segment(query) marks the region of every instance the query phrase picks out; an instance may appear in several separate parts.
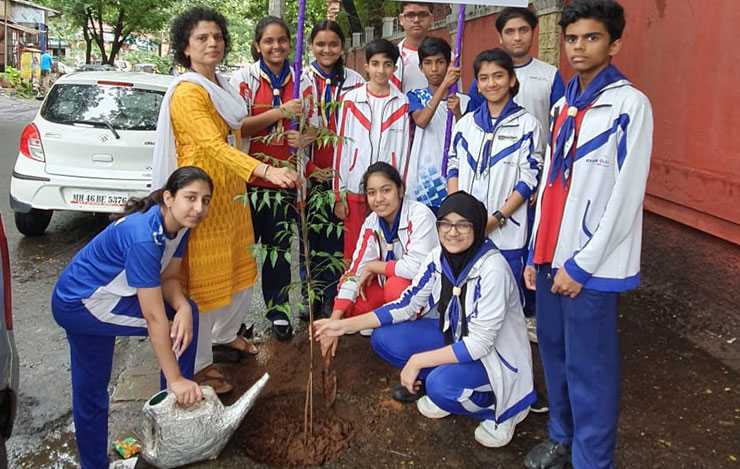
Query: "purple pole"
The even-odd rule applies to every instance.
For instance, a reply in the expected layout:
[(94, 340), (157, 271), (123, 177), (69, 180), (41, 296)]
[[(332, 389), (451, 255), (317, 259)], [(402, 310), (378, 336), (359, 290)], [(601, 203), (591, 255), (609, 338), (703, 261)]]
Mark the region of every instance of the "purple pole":
[[(298, 9), (298, 15), (296, 36), (295, 59), (293, 66), (294, 75), (293, 92), (293, 99), (301, 98), (302, 55), (303, 57), (306, 0), (299, 0)], [(306, 198), (306, 187), (304, 179), (305, 168), (303, 158), (303, 150), (294, 152), (297, 156), (296, 167), (300, 180), (304, 182), (296, 187), (299, 205), (304, 205)], [(298, 129), (298, 121), (293, 121), (291, 125), (292, 129)]]
[(300, 87), (302, 71), (302, 62), (304, 35), (304, 28), (306, 4), (306, 0), (299, 0), (298, 9), (298, 14), (296, 38), (296, 42), (294, 68), (294, 74), (295, 82), (294, 80), (293, 98), (297, 100), (300, 96)]
[[(459, 9), (457, 23), (457, 29), (454, 52), (454, 65), (458, 68), (460, 65), (460, 58), (462, 50), (462, 39), (464, 30), (465, 10), (465, 4), (460, 4)], [(446, 126), (443, 159), (442, 172), (444, 177), (447, 177), (448, 155), (451, 143), (451, 136), (454, 114), (450, 111), (448, 111)], [(450, 89), (450, 95), (454, 95), (458, 90), (456, 82)]]

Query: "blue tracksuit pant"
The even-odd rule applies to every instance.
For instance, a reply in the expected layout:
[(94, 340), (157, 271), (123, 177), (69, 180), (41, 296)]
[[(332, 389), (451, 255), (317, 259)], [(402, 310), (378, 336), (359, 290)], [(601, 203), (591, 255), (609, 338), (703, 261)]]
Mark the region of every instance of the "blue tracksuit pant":
[(522, 249), (502, 250), (500, 251), (509, 265), (514, 277), (519, 292), (521, 304), (525, 304), (525, 290), (523, 282), (523, 273), (526, 260), (528, 253), (527, 248)]
[[(480, 359), (472, 362), (442, 365), (434, 368), (422, 369), (418, 378), (424, 381), (426, 395), (440, 408), (452, 414), (468, 416), (480, 420), (494, 420), (495, 397), (485, 369)], [(375, 330), (371, 338), (372, 347), (379, 356), (396, 368), (403, 368), (413, 354), (441, 348), (445, 346), (444, 336), (439, 330), (438, 319), (420, 319), (391, 325), (384, 326)]]
[(572, 461), (575, 469), (591, 469), (614, 468), (614, 457), (619, 409), (620, 364), (619, 340), (617, 330), (617, 310), (618, 294), (584, 289), (574, 299), (550, 292), (555, 274), (548, 266), (539, 266), (536, 284), (537, 308), (537, 333), (550, 405), (549, 434), (551, 439), (572, 446)]
[[(71, 371), (73, 410), (76, 438), (82, 469), (108, 469), (107, 447), (109, 402), (108, 387), (112, 370), (112, 363), (116, 336), (148, 336), (148, 330), (144, 327), (133, 327), (103, 322), (97, 319), (81, 304), (75, 308), (53, 296), (52, 301), (52, 310), (56, 321), (66, 330), (71, 353)], [(197, 344), (198, 321), (199, 315), (197, 306), (190, 300), (193, 313), (193, 341), (179, 358), (180, 369), (184, 377), (192, 380)], [(121, 314), (133, 317), (143, 317), (137, 297), (123, 297), (114, 309), (114, 314)], [(175, 310), (165, 303), (168, 318), (174, 318)], [(164, 390), (166, 384), (162, 375), (161, 385)]]

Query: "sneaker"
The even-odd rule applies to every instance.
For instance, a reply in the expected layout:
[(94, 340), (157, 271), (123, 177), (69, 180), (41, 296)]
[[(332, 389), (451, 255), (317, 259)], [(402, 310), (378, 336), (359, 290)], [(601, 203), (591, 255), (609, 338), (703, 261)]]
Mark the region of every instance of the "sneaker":
[(526, 324), (529, 341), (533, 343), (538, 343), (536, 324), (536, 317), (525, 317), (525, 324)]
[(360, 331), (360, 335), (365, 336), (363, 337), (368, 337), (372, 336), (373, 332), (374, 329), (363, 329), (361, 330)]
[(546, 413), (549, 411), (549, 407), (548, 402), (545, 396), (538, 391), (536, 393), (537, 400), (530, 407), (531, 412), (539, 414)]
[(552, 440), (547, 440), (533, 447), (527, 454), (524, 460), (524, 464), (527, 469), (564, 469), (571, 466), (570, 460), (571, 456), (569, 447), (563, 444), (558, 443)]
[(428, 418), (433, 419), (440, 419), (448, 416), (450, 413), (438, 407), (428, 396), (424, 396), (416, 401), (417, 408), (422, 415)]
[(528, 409), (501, 423), (497, 424), (494, 420), (485, 420), (480, 423), (476, 429), (474, 434), (477, 442), (486, 447), (495, 448), (506, 446), (510, 442), (513, 437), (516, 425), (522, 421), (528, 415)]
[(293, 329), (291, 325), (289, 320), (285, 319), (274, 319), (272, 323), (271, 329), (274, 336), (280, 341), (291, 341), (293, 334)]

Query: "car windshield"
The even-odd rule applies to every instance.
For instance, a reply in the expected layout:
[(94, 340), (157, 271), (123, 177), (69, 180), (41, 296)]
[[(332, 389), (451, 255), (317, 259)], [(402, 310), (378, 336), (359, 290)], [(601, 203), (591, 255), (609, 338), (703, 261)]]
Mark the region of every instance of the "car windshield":
[(89, 123), (98, 122), (107, 127), (109, 125), (118, 130), (155, 130), (161, 103), (165, 92), (122, 86), (105, 86), (89, 84), (60, 84), (53, 87), (41, 111), (41, 116), (48, 121), (63, 124), (69, 124), (82, 121)]

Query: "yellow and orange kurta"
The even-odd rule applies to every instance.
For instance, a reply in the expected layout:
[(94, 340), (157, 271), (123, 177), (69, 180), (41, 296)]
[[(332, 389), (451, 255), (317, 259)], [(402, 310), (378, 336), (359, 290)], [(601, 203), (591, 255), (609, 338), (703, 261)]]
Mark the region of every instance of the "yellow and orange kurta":
[(257, 267), (252, 251), (254, 237), (249, 204), (235, 198), (245, 193), (246, 183), (252, 176), (254, 170), (261, 162), (243, 153), (227, 143), (230, 128), (218, 113), (205, 89), (195, 83), (183, 82), (174, 91), (171, 102), (171, 121), (176, 143), (178, 167), (192, 165), (204, 169), (214, 181), (214, 188), (208, 216), (191, 234), (184, 264), (187, 272), (187, 289), (191, 297), (198, 305), (201, 311), (206, 312), (228, 305), (232, 300), (232, 295), (253, 285), (256, 281)]

